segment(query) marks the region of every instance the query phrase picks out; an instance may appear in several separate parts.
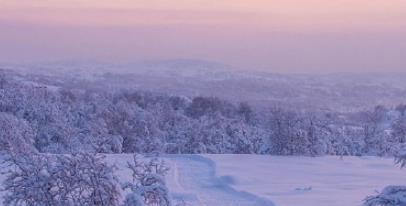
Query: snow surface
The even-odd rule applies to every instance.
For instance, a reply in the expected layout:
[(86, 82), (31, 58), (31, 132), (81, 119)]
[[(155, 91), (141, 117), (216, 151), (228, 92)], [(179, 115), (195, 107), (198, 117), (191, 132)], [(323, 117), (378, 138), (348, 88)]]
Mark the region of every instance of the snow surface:
[[(314, 157), (271, 156), (251, 155), (168, 155), (164, 157), (171, 169), (167, 177), (167, 182), (174, 198), (185, 200), (189, 205), (204, 206), (270, 206), (274, 205), (279, 206), (360, 206), (366, 196), (375, 194), (386, 186), (391, 185), (406, 185), (406, 172), (395, 166), (392, 158), (366, 157), (346, 157), (342, 158), (334, 156)], [(131, 156), (115, 156), (119, 167), (123, 168), (127, 159)], [(121, 174), (120, 179), (129, 177), (125, 174)]]
[[(363, 200), (366, 196), (375, 194), (388, 185), (406, 185), (406, 173), (395, 166), (393, 159), (373, 157), (346, 157), (342, 158), (329, 156), (312, 158), (308, 157), (295, 157), (248, 155), (166, 155), (164, 158), (171, 169), (167, 177), (167, 183), (174, 198), (178, 200), (182, 199), (193, 206), (268, 206), (354, 206), (361, 205)], [(132, 155), (107, 155), (107, 162), (116, 165), (118, 169), (117, 174), (121, 182), (127, 181), (131, 179), (130, 171), (126, 168), (126, 163), (131, 160)], [(0, 177), (0, 181), (5, 177)]]
[(309, 157), (284, 157), (268, 156), (246, 155), (209, 155), (205, 156), (211, 159), (216, 163), (217, 175), (233, 182), (232, 186), (235, 190), (248, 191), (252, 194), (271, 200), (278, 206), (357, 206), (362, 204), (363, 199), (367, 196), (376, 194), (376, 191), (380, 191), (387, 185), (406, 185), (406, 171), (401, 170), (395, 166), (393, 159), (389, 158), (367, 157), (346, 157), (342, 158), (330, 156), (313, 158)]

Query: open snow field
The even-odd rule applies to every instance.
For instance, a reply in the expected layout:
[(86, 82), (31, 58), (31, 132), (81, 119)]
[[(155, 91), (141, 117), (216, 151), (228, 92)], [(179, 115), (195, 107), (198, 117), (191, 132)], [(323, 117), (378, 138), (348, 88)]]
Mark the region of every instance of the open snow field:
[(236, 190), (242, 191), (246, 191), (257, 196), (271, 200), (278, 206), (357, 206), (362, 204), (362, 201), (366, 196), (374, 194), (376, 190), (381, 190), (388, 185), (406, 185), (406, 171), (401, 170), (395, 166), (393, 159), (372, 157), (344, 157), (342, 160), (338, 157), (329, 156), (312, 158), (310, 157), (287, 157), (244, 155), (210, 155), (206, 156), (216, 162), (217, 176), (228, 177), (222, 179), (229, 179), (232, 187)]
[[(363, 199), (388, 185), (398, 185), (406, 184), (406, 172), (394, 166), (392, 159), (372, 157), (344, 157), (344, 159), (329, 156), (312, 158), (308, 157), (292, 157), (245, 155), (168, 155), (164, 157), (171, 169), (167, 177), (167, 182), (172, 194), (175, 199), (181, 199), (193, 206), (274, 206), (356, 206), (361, 205)], [(112, 164), (116, 164), (119, 169), (117, 173), (121, 181), (127, 181), (131, 179), (130, 173), (126, 166), (126, 162), (131, 160), (132, 155), (110, 155), (106, 158)]]
[[(317, 157), (305, 157), (263, 156), (257, 155), (169, 155), (164, 158), (172, 169), (167, 177), (168, 184), (174, 198), (182, 199), (191, 205), (202, 206), (298, 206), (356, 206), (361, 205), (363, 199), (388, 185), (398, 185), (406, 184), (406, 172), (395, 166), (392, 158), (365, 157), (345, 157), (341, 159), (335, 156)], [(110, 156), (110, 162), (114, 158), (120, 168), (124, 167), (126, 160), (131, 156)], [(121, 174), (121, 179), (128, 178), (125, 174)]]

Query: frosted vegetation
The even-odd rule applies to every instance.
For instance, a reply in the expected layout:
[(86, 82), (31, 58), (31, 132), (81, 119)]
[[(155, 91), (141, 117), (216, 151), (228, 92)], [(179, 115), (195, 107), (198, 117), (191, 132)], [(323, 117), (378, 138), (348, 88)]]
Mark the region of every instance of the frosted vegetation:
[(321, 155), (366, 155), (393, 156), (401, 149), (406, 140), (406, 105), (390, 107), (379, 105), (365, 110), (344, 112), (332, 111), (318, 111), (282, 107), (270, 105), (266, 108), (254, 107), (247, 103), (230, 102), (216, 97), (194, 96), (190, 97), (169, 95), (153, 92), (148, 92), (130, 89), (103, 88), (97, 89), (93, 87), (72, 88), (65, 85), (72, 85), (74, 80), (41, 75), (24, 75), (4, 70), (0, 81), (0, 126), (2, 131), (0, 135), (1, 151), (35, 151), (45, 153), (71, 153), (84, 151), (102, 153), (149, 153), (153, 152), (173, 154), (208, 153), (296, 155), (316, 156)]
[(99, 157), (89, 154), (81, 154), (70, 156), (48, 156), (36, 154), (19, 154), (10, 156), (6, 161), (12, 169), (6, 173), (7, 177), (4, 183), (5, 190), (10, 192), (4, 198), (4, 205), (103, 205), (118, 205), (119, 191), (117, 187), (117, 180), (113, 173), (113, 168), (109, 166)]
[[(71, 206), (142, 206), (146, 205), (157, 206), (168, 206), (172, 205), (164, 178), (166, 173), (170, 169), (165, 166), (164, 162), (154, 158), (146, 160), (134, 155), (132, 162), (129, 161), (127, 166), (131, 172), (132, 180), (127, 182), (120, 182), (116, 175), (116, 171), (118, 168), (114, 165), (108, 164), (103, 155), (87, 153), (81, 153), (70, 155), (50, 155), (34, 153), (20, 153), (5, 155), (6, 158), (2, 166), (9, 168), (2, 172), (7, 176), (3, 183), (3, 190), (6, 191), (3, 202), (4, 205), (29, 205), (54, 206), (58, 205)], [(127, 194), (123, 199), (122, 194)]]
[[(385, 188), (384, 188), (382, 192), (379, 194), (375, 196), (370, 196), (366, 198), (364, 206), (397, 206), (406, 205), (406, 186), (389, 186)], [(400, 165), (401, 168), (405, 167), (406, 163), (406, 153), (403, 152), (396, 157), (396, 163)]]
[[(9, 70), (0, 70), (0, 151), (15, 170), (9, 173), (3, 187), (9, 192), (4, 201), (5, 205), (163, 205), (172, 205), (163, 177), (167, 170), (160, 162), (141, 163), (135, 160), (127, 166), (133, 171), (133, 181), (121, 188), (115, 179), (112, 167), (106, 165), (101, 157), (90, 154), (149, 153), (180, 154), (254, 154), (319, 156), (324, 155), (357, 156), (369, 155), (380, 156), (400, 156), (400, 163), (403, 164), (401, 155), (406, 141), (406, 105), (400, 104), (394, 106), (395, 101), (388, 104), (360, 107), (318, 109), (289, 100), (286, 105), (274, 104), (265, 105), (262, 100), (255, 102), (240, 102), (226, 95), (217, 97), (178, 92), (174, 92), (173, 86), (171, 90), (133, 87), (124, 87), (118, 82), (116, 86), (112, 82), (121, 80), (117, 76), (110, 74), (96, 75), (91, 78), (76, 78), (72, 76), (21, 73)], [(403, 205), (405, 191), (404, 187), (388, 187), (378, 196), (367, 198), (366, 205)], [(119, 190), (126, 190), (128, 195), (121, 199)], [(239, 77), (228, 77), (227, 81), (236, 81)], [(110, 82), (105, 84), (100, 81), (111, 77)], [(197, 74), (188, 74), (195, 78)], [(242, 84), (242, 91), (247, 91)], [(293, 102), (299, 106), (292, 106)], [(308, 91), (320, 91), (316, 89)]]

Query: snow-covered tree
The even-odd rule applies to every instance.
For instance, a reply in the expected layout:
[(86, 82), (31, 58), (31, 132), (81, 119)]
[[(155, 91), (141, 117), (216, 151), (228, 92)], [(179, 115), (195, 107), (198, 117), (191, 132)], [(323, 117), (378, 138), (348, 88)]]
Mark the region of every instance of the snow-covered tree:
[(6, 72), (1, 69), (0, 70), (0, 89), (4, 89), (6, 84), (7, 84), (7, 77), (5, 73)]
[(120, 195), (117, 180), (113, 172), (113, 167), (106, 165), (102, 156), (82, 153), (82, 154), (60, 156), (48, 156), (40, 154), (10, 154), (7, 161), (10, 165), (10, 169), (3, 184), (5, 193), (4, 202), (5, 205), (33, 206), (52, 206), (56, 205), (77, 206), (81, 205), (86, 206), (114, 206), (119, 204), (119, 199)]
[(131, 193), (127, 195), (124, 200), (123, 204), (120, 206), (145, 206), (144, 201), (143, 202), (142, 197), (135, 193)]
[(34, 145), (34, 141), (35, 133), (26, 121), (19, 119), (13, 115), (1, 112), (0, 113), (0, 151), (22, 152), (26, 152), (35, 151)]
[(397, 142), (402, 144), (406, 143), (406, 116), (401, 116), (393, 122), (392, 127), (392, 134), (394, 138), (395, 138)]
[(385, 141), (384, 134), (385, 136), (384, 130), (381, 123), (383, 120), (385, 115), (386, 109), (382, 106), (377, 106), (371, 111), (364, 112), (362, 115), (362, 127), (364, 131), (364, 138), (365, 144), (364, 153), (366, 153), (372, 155), (377, 155), (381, 153), (381, 146), (385, 145)]
[(140, 200), (147, 206), (171, 206), (171, 200), (169, 196), (169, 192), (165, 182), (164, 176), (168, 172), (169, 168), (165, 166), (164, 162), (157, 159), (158, 158), (153, 158), (149, 161), (143, 161), (140, 156), (134, 155), (132, 162), (128, 162), (128, 168), (132, 171), (132, 175), (133, 181), (125, 184), (123, 188), (128, 189), (132, 192), (126, 197), (125, 201), (127, 204), (132, 203), (137, 203), (134, 205), (141, 205)]

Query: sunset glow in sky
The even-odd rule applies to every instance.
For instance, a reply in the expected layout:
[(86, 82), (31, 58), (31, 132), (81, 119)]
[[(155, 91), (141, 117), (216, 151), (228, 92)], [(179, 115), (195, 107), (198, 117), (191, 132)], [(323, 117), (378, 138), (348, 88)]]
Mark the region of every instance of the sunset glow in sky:
[(326, 72), (349, 71), (406, 71), (406, 0), (337, 0), (333, 1), (317, 0), (147, 0), (0, 0), (0, 62), (39, 62), (69, 59), (86, 59), (98, 61), (127, 62), (151, 59), (189, 58), (218, 61), (246, 69), (258, 69), (279, 72)]

